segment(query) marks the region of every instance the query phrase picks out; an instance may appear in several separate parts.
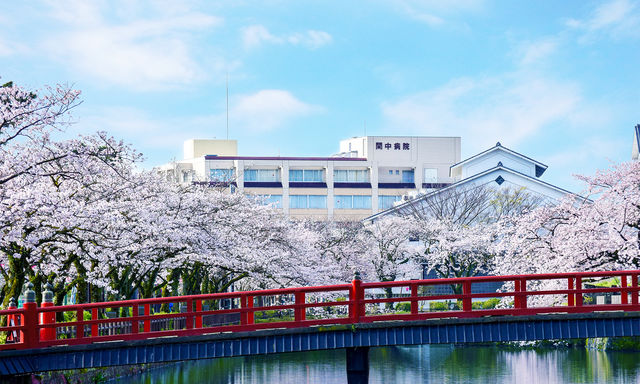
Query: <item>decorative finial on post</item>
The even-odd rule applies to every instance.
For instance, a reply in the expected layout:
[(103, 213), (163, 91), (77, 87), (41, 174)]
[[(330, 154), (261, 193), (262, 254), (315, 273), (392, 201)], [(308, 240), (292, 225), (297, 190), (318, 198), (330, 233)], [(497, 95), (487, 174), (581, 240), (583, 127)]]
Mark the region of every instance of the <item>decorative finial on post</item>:
[(43, 302), (46, 303), (53, 303), (53, 299), (54, 295), (52, 291), (53, 287), (48, 281), (44, 286), (43, 298)]
[(361, 277), (359, 272), (357, 271), (355, 271), (354, 276), (354, 280), (361, 280)]
[(25, 302), (30, 303), (35, 303), (36, 301), (36, 295), (34, 290), (33, 292), (33, 284), (30, 282), (26, 285), (27, 289), (25, 293)]
[(11, 297), (9, 302), (8, 307), (9, 309), (13, 309), (17, 308), (16, 306), (16, 302), (14, 297)]

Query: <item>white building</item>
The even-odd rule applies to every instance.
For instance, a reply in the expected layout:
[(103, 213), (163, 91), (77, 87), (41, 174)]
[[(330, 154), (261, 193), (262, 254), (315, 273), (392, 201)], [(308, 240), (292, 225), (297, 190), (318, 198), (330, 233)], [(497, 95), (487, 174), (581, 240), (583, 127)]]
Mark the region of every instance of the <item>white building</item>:
[(232, 191), (256, 196), (280, 208), (291, 217), (308, 217), (316, 219), (359, 220), (391, 207), (405, 195), (419, 191), (425, 192), (450, 185), (455, 179), (450, 175), (449, 168), (460, 161), (461, 137), (365, 136), (340, 141), (340, 153), (327, 157), (280, 157), (238, 156), (236, 140), (187, 140), (184, 145), (184, 160), (166, 164), (157, 169), (170, 181), (207, 183), (213, 186), (229, 187)]
[(459, 188), (467, 188), (475, 186), (489, 186), (497, 190), (509, 188), (513, 190), (525, 188), (527, 192), (546, 201), (556, 202), (566, 195), (574, 193), (543, 181), (541, 177), (547, 169), (546, 165), (503, 146), (498, 142), (495, 146), (451, 166), (449, 175), (455, 182), (440, 189), (418, 195), (410, 201), (398, 204), (384, 211), (375, 214), (365, 219), (366, 223), (391, 214), (401, 213), (411, 208), (414, 204), (418, 204), (439, 194)]

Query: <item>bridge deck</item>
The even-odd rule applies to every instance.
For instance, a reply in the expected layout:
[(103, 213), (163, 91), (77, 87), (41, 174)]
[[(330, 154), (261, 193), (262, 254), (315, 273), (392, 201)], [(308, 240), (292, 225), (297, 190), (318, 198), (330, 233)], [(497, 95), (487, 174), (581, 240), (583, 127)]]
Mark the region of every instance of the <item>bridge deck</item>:
[[(478, 343), (500, 341), (579, 338), (613, 336), (640, 336), (640, 270), (562, 273), (537, 275), (492, 276), (365, 283), (356, 278), (349, 284), (248, 291), (56, 306), (50, 300), (39, 307), (35, 301), (35, 293), (29, 288), (23, 308), (12, 307), (0, 311), (0, 332), (7, 334), (7, 342), (0, 344), (0, 375), (14, 375), (32, 372), (261, 354), (348, 348), (437, 343)], [(500, 283), (504, 288), (498, 292), (479, 292), (473, 288), (487, 283)], [(435, 288), (445, 285), (456, 287), (457, 294), (439, 294)], [(384, 313), (379, 308), (396, 305), (405, 308), (397, 313)], [(484, 307), (485, 299), (501, 299), (500, 307)], [(381, 297), (380, 291), (398, 291), (394, 297)], [(614, 286), (596, 285), (606, 279), (617, 282)], [(438, 304), (448, 303), (446, 308), (431, 307)], [(267, 313), (278, 314), (269, 318), (263, 317)], [(611, 301), (602, 300), (607, 294)], [(52, 297), (52, 291), (43, 296)]]
[(242, 356), (356, 347), (369, 347), (447, 343), (459, 344), (552, 339), (569, 339), (599, 337), (640, 336), (640, 312), (601, 312), (580, 314), (549, 314), (526, 316), (500, 316), (480, 318), (456, 318), (401, 322), (395, 321), (289, 329), (269, 329), (250, 332), (218, 333), (186, 337), (165, 337), (142, 340), (100, 343), (84, 345), (60, 346), (28, 350), (0, 351), (0, 375), (13, 375), (25, 373), (122, 365)]

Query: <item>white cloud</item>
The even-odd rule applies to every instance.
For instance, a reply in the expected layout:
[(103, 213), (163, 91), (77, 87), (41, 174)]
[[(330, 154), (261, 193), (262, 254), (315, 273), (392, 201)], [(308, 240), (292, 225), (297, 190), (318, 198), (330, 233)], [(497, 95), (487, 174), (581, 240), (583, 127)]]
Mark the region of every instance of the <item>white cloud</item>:
[(520, 65), (525, 66), (536, 64), (544, 61), (557, 51), (559, 44), (558, 38), (554, 37), (549, 37), (547, 38), (543, 38), (536, 41), (522, 43), (517, 50), (519, 57)]
[(252, 94), (238, 97), (234, 102), (230, 112), (230, 118), (233, 122), (235, 126), (243, 130), (258, 132), (270, 131), (279, 128), (294, 119), (306, 116), (323, 111), (322, 107), (302, 102), (289, 92), (284, 90), (274, 90), (262, 90)]
[(632, 2), (628, 0), (613, 0), (596, 7), (589, 17), (583, 20), (569, 19), (565, 24), (570, 28), (586, 32), (583, 39), (588, 40), (594, 38), (599, 33), (603, 33), (614, 38), (619, 38), (627, 36), (636, 37), (640, 37), (640, 10), (637, 3)]
[(45, 44), (46, 49), (57, 58), (78, 70), (106, 82), (140, 90), (164, 89), (194, 82), (204, 77), (204, 72), (193, 56), (191, 41), (192, 34), (221, 24), (222, 20), (216, 17), (196, 12), (187, 12), (175, 15), (156, 15), (152, 17), (147, 16), (149, 10), (140, 10), (144, 17), (129, 14), (124, 18), (111, 15), (107, 17), (109, 7), (102, 7), (93, 2), (78, 2), (71, 5), (67, 4), (52, 3), (54, 17), (67, 25), (66, 30), (48, 37)]
[(455, 15), (459, 13), (475, 12), (482, 8), (484, 4), (484, 0), (450, 0), (446, 1), (434, 0), (397, 0), (392, 3), (396, 9), (414, 19), (423, 22), (432, 27), (439, 27), (451, 22)]
[(13, 48), (10, 44), (0, 37), (0, 57), (3, 56), (9, 56), (13, 54), (14, 53), (14, 49)]
[(332, 36), (328, 33), (324, 31), (312, 30), (308, 30), (302, 33), (295, 33), (287, 35), (273, 35), (264, 25), (252, 25), (242, 29), (242, 38), (245, 49), (250, 49), (258, 47), (265, 43), (278, 45), (287, 44), (303, 46), (310, 49), (317, 49), (332, 42)]
[(558, 122), (568, 122), (571, 116), (578, 113), (581, 107), (581, 91), (574, 83), (557, 81), (525, 72), (517, 72), (489, 78), (475, 79), (464, 78), (454, 80), (440, 87), (404, 97), (398, 100), (382, 103), (382, 111), (390, 129), (424, 135), (459, 135), (465, 138), (465, 149), (472, 153), (483, 149), (500, 141), (509, 146), (516, 146), (525, 140), (534, 136), (545, 127)]
[[(80, 119), (61, 136), (73, 137), (79, 134), (90, 134), (98, 130), (105, 131), (114, 136), (133, 144), (134, 148), (147, 155), (146, 167), (161, 164), (174, 157), (180, 159), (182, 155), (180, 151), (185, 140), (193, 138), (225, 138), (226, 112), (207, 115), (173, 116), (156, 116), (137, 108), (121, 106), (113, 106), (92, 109), (85, 112)], [(229, 124), (232, 138), (250, 138), (258, 141), (261, 134), (269, 134), (280, 128), (285, 128), (290, 122), (324, 111), (323, 107), (305, 103), (286, 90), (261, 90), (254, 93), (235, 97), (230, 100)]]
[[(548, 162), (558, 168), (565, 167), (581, 168), (581, 165), (591, 165), (590, 161), (594, 159), (606, 159), (615, 162), (626, 161), (631, 158), (631, 147), (630, 140), (624, 140), (604, 135), (594, 135), (578, 143), (567, 143), (567, 146), (561, 151), (554, 153), (547, 157)], [(581, 169), (576, 172), (581, 172)]]

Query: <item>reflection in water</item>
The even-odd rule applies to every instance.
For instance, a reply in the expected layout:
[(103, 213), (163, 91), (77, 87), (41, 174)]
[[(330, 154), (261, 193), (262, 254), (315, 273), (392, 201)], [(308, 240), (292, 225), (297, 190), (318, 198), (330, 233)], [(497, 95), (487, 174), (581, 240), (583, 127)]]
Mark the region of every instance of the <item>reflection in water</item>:
[[(582, 349), (554, 350), (531, 350), (517, 351), (478, 346), (464, 347), (449, 345), (375, 348), (370, 351), (370, 383), (446, 383), (640, 383), (640, 353), (591, 351)], [(303, 384), (308, 383), (335, 384), (346, 383), (345, 355), (343, 350), (336, 350), (195, 361), (171, 365), (149, 371), (141, 375), (115, 380), (116, 383), (174, 384), (191, 383), (240, 384), (287, 383)]]

